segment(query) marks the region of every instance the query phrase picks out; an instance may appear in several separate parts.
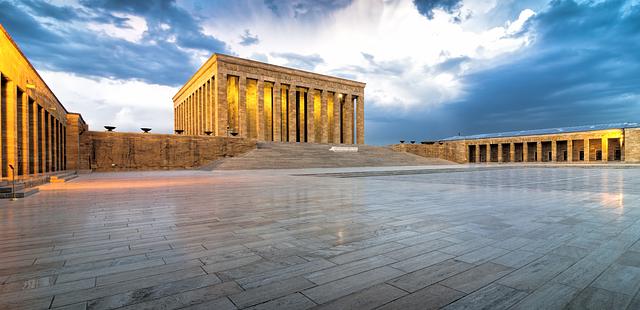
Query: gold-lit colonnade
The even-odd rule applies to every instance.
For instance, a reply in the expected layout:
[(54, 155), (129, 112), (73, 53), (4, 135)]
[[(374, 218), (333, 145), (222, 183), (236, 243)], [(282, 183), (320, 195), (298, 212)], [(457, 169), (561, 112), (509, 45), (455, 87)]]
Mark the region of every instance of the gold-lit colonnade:
[(80, 115), (68, 113), (2, 26), (0, 26), (0, 128), (1, 132), (0, 147), (0, 167), (2, 179), (18, 178), (69, 169), (67, 165), (67, 147), (68, 123), (73, 122), (78, 123), (81, 119)]
[(215, 53), (183, 87), (174, 97), (174, 128), (190, 135), (207, 135), (226, 136), (231, 135), (263, 141), (360, 144), (364, 144), (364, 83), (288, 68), (263, 63)]

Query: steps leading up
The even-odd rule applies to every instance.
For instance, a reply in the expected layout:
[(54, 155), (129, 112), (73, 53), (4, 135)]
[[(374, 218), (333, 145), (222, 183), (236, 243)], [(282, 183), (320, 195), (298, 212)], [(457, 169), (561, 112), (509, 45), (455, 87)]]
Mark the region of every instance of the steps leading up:
[[(437, 159), (429, 159), (412, 154), (394, 151), (386, 147), (363, 145), (304, 144), (269, 142), (259, 142), (256, 149), (237, 157), (222, 159), (202, 167), (202, 169), (211, 170), (291, 169), (302, 168), (328, 168), (353, 167), (400, 166), (451, 164), (453, 162)], [(358, 147), (358, 152), (334, 152), (329, 149), (333, 147)]]
[(15, 198), (22, 198), (27, 197), (36, 193), (39, 191), (37, 186), (47, 183), (59, 183), (66, 182), (75, 178), (78, 176), (76, 171), (60, 171), (50, 173), (26, 177), (26, 178), (15, 179), (15, 187), (12, 182), (13, 181), (5, 180), (0, 181), (0, 199), (5, 199), (14, 198), (13, 192), (15, 188)]
[(49, 182), (52, 183), (63, 183), (69, 181), (78, 177), (78, 174), (74, 171), (69, 171), (67, 172), (63, 172), (58, 174), (52, 175), (49, 178)]

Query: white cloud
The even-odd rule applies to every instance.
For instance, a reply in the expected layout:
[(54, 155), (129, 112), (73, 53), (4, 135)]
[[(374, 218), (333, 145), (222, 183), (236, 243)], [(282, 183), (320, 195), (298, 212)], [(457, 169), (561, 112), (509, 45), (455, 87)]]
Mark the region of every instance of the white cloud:
[(113, 13), (114, 16), (127, 19), (126, 23), (127, 27), (119, 27), (113, 24), (101, 23), (88, 23), (87, 27), (91, 30), (104, 33), (112, 37), (123, 39), (131, 42), (138, 43), (142, 38), (144, 34), (148, 29), (148, 27), (145, 19), (136, 15)]
[(154, 132), (170, 133), (173, 129), (173, 107), (172, 98), (179, 88), (152, 84), (136, 81), (127, 81), (102, 78), (96, 79), (91, 79), (64, 72), (40, 71), (43, 78), (69, 112), (80, 112), (92, 130), (102, 130), (103, 125), (112, 125), (118, 127), (117, 131), (140, 131), (139, 127), (152, 127)]
[[(271, 63), (283, 65), (286, 61), (270, 54), (291, 53), (306, 55), (318, 54), (325, 61), (314, 70), (320, 73), (334, 74), (339, 73), (355, 75), (356, 79), (367, 82), (366, 97), (380, 105), (408, 108), (415, 105), (438, 105), (455, 99), (464, 94), (464, 86), (460, 80), (467, 70), (473, 70), (473, 62), (489, 60), (519, 49), (528, 44), (530, 38), (513, 36), (534, 13), (532, 10), (525, 10), (512, 20), (504, 20), (502, 26), (485, 29), (478, 27), (467, 29), (464, 24), (455, 23), (447, 13), (436, 10), (434, 18), (430, 20), (421, 15), (410, 0), (387, 1), (355, 0), (351, 5), (310, 21), (274, 16), (265, 6), (253, 6), (253, 12), (247, 13), (247, 18), (230, 20), (224, 16), (218, 16), (205, 25), (207, 32), (230, 43), (233, 50), (243, 57), (249, 57), (257, 53), (267, 55)], [(466, 56), (472, 61), (456, 73), (430, 72), (429, 68), (448, 59)], [(473, 1), (463, 7), (463, 14), (470, 11), (474, 19), (482, 18), (481, 14), (494, 9), (496, 2)], [(376, 73), (372, 65), (362, 56), (363, 52), (372, 55), (377, 63), (397, 63), (402, 66), (396, 76), (387, 72)], [(242, 47), (234, 41), (246, 28), (260, 37), (260, 44)], [(366, 73), (345, 71), (345, 67), (359, 66), (367, 69)]]

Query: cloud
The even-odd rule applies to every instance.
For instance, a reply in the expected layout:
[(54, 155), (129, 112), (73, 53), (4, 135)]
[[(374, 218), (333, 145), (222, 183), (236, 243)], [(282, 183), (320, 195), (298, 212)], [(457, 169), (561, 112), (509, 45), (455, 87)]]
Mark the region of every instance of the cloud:
[(312, 71), (320, 64), (324, 63), (324, 59), (317, 54), (308, 55), (304, 55), (293, 53), (271, 53), (271, 57), (281, 58), (285, 59), (285, 66), (306, 70)]
[(240, 40), (240, 45), (246, 46), (258, 44), (259, 43), (259, 39), (257, 35), (252, 35), (249, 29), (245, 29), (245, 30), (244, 34), (240, 35), (241, 41)]
[[(456, 134), (460, 131), (465, 134), (630, 121), (636, 121), (640, 111), (640, 52), (640, 5), (629, 5), (623, 1), (608, 1), (599, 3), (566, 1), (554, 1), (544, 10), (531, 19), (526, 27), (535, 37), (533, 44), (510, 55), (485, 69), (469, 73), (461, 77), (466, 96), (432, 110), (423, 110), (410, 116), (409, 124), (414, 123), (416, 127), (422, 122), (429, 133), (424, 138), (440, 138)], [(445, 116), (446, 123), (437, 121)], [(420, 132), (417, 127), (411, 132)]]
[(153, 132), (162, 133), (171, 133), (173, 126), (172, 96), (178, 91), (178, 87), (150, 84), (140, 81), (127, 81), (105, 78), (88, 78), (69, 73), (41, 70), (40, 73), (56, 95), (62, 100), (67, 110), (81, 113), (84, 119), (89, 125), (91, 130), (102, 130), (102, 126), (109, 125), (116, 126), (118, 131), (139, 132), (141, 127), (153, 127)]
[[(123, 79), (135, 79), (152, 83), (178, 86), (185, 82), (201, 63), (202, 59), (214, 52), (232, 53), (224, 42), (204, 33), (199, 21), (173, 1), (93, 1), (85, 0), (73, 5), (58, 6), (38, 0), (31, 0), (27, 2), (0, 2), (0, 19), (11, 35), (18, 43), (32, 62), (39, 68), (54, 71), (72, 72), (83, 76)], [(51, 19), (65, 22), (45, 23), (41, 21)]]
[(285, 16), (299, 19), (310, 18), (314, 18), (327, 15), (336, 10), (342, 9), (352, 3), (352, 0), (301, 0), (287, 1), (265, 0), (264, 1), (265, 6), (274, 14), (279, 17), (283, 17)]
[(433, 19), (435, 16), (433, 11), (438, 9), (450, 14), (459, 13), (462, 6), (462, 0), (413, 0), (413, 2), (419, 12), (419, 13), (423, 15), (429, 19)]

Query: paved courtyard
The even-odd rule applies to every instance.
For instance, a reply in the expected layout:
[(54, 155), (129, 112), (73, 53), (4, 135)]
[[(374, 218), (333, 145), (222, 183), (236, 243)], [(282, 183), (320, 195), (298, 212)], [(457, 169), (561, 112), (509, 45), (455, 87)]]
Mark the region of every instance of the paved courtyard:
[(251, 171), (208, 172), (189, 171), (87, 174), (69, 183), (44, 185), (39, 194), (16, 202), (0, 201), (0, 309), (60, 308), (71, 309), (170, 309), (186, 307), (193, 309), (302, 309), (316, 307), (335, 309), (427, 309), (443, 307), (447, 309), (555, 309), (559, 308), (640, 309), (640, 169), (568, 168), (470, 168), (461, 166), (387, 172), (359, 169), (351, 174), (345, 170)]

